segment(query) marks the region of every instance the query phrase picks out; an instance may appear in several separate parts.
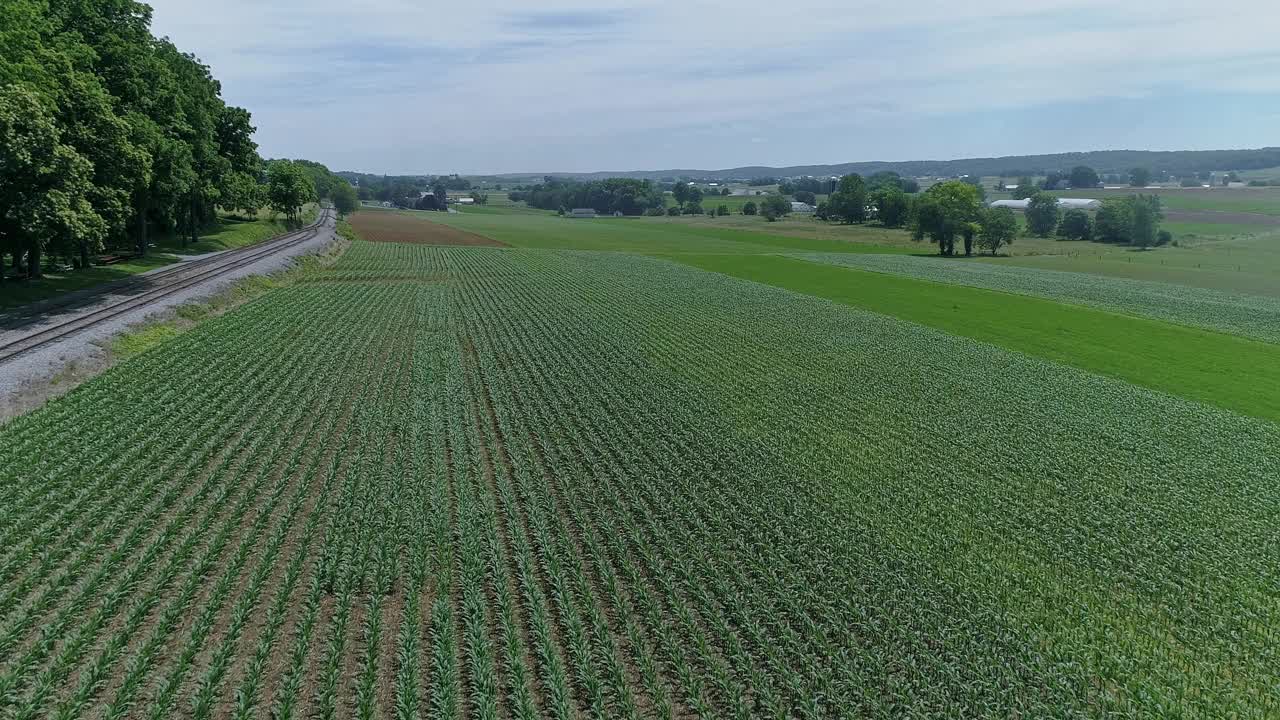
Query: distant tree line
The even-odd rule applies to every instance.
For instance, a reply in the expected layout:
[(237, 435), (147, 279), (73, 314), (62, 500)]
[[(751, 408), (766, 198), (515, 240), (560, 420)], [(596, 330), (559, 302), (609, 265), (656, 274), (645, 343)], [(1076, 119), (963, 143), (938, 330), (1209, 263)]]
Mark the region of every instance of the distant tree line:
[[(1198, 151), (1105, 151), (931, 161), (881, 162), (863, 162), (828, 165), (797, 166), (782, 168), (742, 168), (704, 174), (711, 181), (734, 178), (755, 177), (777, 181), (778, 177), (812, 176), (817, 177), (858, 173), (866, 177), (881, 171), (894, 171), (906, 177), (958, 178), (963, 175), (975, 177), (1000, 177), (1043, 176), (1077, 166), (1096, 168), (1100, 174), (1118, 176), (1122, 183), (1133, 167), (1147, 168), (1156, 176), (1182, 177), (1224, 169), (1255, 170), (1280, 167), (1280, 146), (1257, 149)], [(772, 171), (773, 178), (764, 178), (762, 171)]]
[[(11, 257), (14, 268), (27, 277), (41, 277), (43, 257), (54, 254), (83, 266), (104, 249), (131, 249), (145, 255), (151, 233), (177, 234), (185, 243), (215, 219), (217, 207), (254, 212), (279, 200), (294, 217), (299, 197), (316, 195), (315, 188), (286, 197), (267, 190), (266, 182), (273, 168), (259, 159), (250, 112), (223, 102), (220, 85), (203, 63), (150, 32), (151, 8), (133, 0), (5, 0), (0, 25), (0, 279), (8, 273), (5, 256)], [(311, 184), (333, 177), (325, 170), (302, 168)], [(277, 190), (293, 170), (276, 170)]]
[[(600, 181), (579, 182), (548, 177), (541, 183), (525, 190), (512, 191), (509, 196), (512, 201), (526, 203), (531, 207), (547, 210), (569, 210), (575, 208), (591, 208), (602, 214), (612, 214), (618, 212), (628, 216), (643, 215), (647, 210), (664, 208), (666, 204), (664, 195), (651, 181), (620, 178), (613, 178)], [(696, 204), (701, 202), (702, 194), (696, 187), (677, 185), (697, 192)]]
[[(1027, 234), (1040, 237), (1056, 236), (1066, 240), (1088, 240), (1146, 248), (1169, 244), (1173, 235), (1160, 229), (1163, 213), (1160, 197), (1156, 195), (1137, 195), (1105, 199), (1094, 217), (1084, 209), (1061, 210), (1057, 197), (1045, 191), (1037, 191), (1031, 195), (1024, 214)], [(1011, 244), (1018, 235), (1017, 216), (1010, 208), (985, 208), (974, 185), (959, 181), (949, 181), (932, 186), (912, 206), (909, 228), (917, 241), (928, 240), (937, 245), (940, 254), (949, 256), (957, 254), (957, 242), (962, 243), (964, 255), (972, 255), (975, 245), (995, 255), (1002, 246)]]

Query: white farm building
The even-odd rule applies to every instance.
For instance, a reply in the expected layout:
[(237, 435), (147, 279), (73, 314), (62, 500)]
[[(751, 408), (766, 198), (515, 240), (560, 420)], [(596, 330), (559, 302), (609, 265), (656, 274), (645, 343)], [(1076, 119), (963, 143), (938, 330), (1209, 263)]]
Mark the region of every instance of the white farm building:
[[(1102, 205), (1101, 200), (1091, 199), (1069, 198), (1058, 198), (1058, 207), (1063, 210), (1079, 209), (1092, 211), (1100, 209)], [(1005, 207), (1016, 210), (1026, 210), (1030, 202), (1029, 198), (1021, 200), (998, 200), (991, 203), (989, 207)]]
[(791, 202), (791, 212), (799, 214), (810, 214), (815, 212), (815, 207), (807, 203), (795, 201)]
[(590, 208), (574, 208), (566, 216), (570, 218), (596, 218), (598, 215), (594, 209)]

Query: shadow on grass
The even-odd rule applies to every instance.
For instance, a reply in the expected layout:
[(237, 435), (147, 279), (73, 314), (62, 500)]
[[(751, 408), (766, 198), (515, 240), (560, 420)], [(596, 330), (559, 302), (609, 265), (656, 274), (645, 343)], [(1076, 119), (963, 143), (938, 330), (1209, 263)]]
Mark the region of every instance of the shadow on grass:
[(24, 308), (35, 303), (43, 303), (60, 296), (68, 296), (68, 300), (84, 301), (100, 294), (111, 286), (134, 277), (141, 273), (174, 263), (175, 257), (163, 255), (152, 255), (145, 258), (136, 258), (118, 264), (64, 272), (49, 272), (37, 280), (7, 278), (0, 288), (0, 325), (8, 326), (18, 320), (31, 319), (30, 309), (40, 312), (37, 308)]

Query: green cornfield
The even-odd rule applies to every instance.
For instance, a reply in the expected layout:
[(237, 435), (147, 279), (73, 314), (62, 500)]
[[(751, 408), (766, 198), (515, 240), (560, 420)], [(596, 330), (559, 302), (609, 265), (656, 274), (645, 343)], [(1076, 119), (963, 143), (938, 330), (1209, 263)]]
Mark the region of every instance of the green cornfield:
[(654, 258), (615, 253), (355, 244), (340, 261), (133, 358), (53, 403), (0, 428), (0, 718), (363, 718), (1276, 717), (1280, 708), (1280, 427), (892, 318)]

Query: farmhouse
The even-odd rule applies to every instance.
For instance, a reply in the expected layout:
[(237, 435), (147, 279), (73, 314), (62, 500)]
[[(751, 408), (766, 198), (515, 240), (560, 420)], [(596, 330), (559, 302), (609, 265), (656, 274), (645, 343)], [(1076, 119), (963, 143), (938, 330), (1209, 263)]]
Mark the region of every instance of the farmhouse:
[(791, 212), (799, 214), (810, 214), (815, 212), (815, 207), (807, 203), (795, 201), (791, 202)]
[[(1099, 210), (1102, 205), (1101, 201), (1094, 199), (1064, 198), (1058, 198), (1058, 207), (1063, 210), (1079, 209), (1086, 210)], [(990, 203), (990, 207), (998, 208), (1004, 207), (1016, 210), (1026, 210), (1030, 202), (1029, 198), (1021, 200), (998, 200)]]
[(573, 218), (596, 218), (597, 214), (595, 210), (591, 208), (575, 208), (568, 213), (566, 217)]

